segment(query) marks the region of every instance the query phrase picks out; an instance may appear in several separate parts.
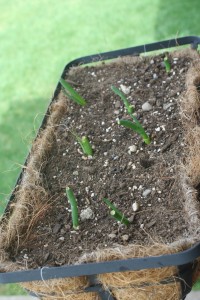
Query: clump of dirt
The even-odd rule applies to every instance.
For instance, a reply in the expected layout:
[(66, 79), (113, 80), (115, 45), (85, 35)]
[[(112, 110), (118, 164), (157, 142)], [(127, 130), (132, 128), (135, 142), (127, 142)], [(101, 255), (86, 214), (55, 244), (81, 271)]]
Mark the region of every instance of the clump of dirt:
[[(163, 61), (165, 54), (156, 56), (133, 58), (96, 66), (72, 68), (67, 79), (87, 102), (86, 107), (81, 107), (68, 99), (68, 111), (54, 129), (55, 141), (51, 154), (47, 158), (46, 167), (40, 171), (44, 187), (49, 196), (48, 209), (38, 216), (37, 224), (33, 227), (28, 239), (18, 248), (17, 253), (13, 250), (13, 256), (17, 263), (35, 267), (46, 265), (62, 265), (66, 263), (74, 263), (79, 256), (97, 249), (111, 247), (119, 244), (123, 245), (134, 244), (147, 245), (155, 241), (170, 243), (179, 239), (188, 237), (187, 220), (184, 214), (182, 203), (182, 192), (178, 176), (178, 168), (184, 158), (186, 148), (179, 111), (180, 100), (185, 91), (185, 79), (186, 73), (193, 63), (192, 59), (189, 55), (177, 56), (168, 54), (171, 66), (170, 72), (166, 72)], [(135, 108), (135, 115), (151, 138), (151, 145), (146, 145), (138, 134), (118, 124), (117, 119), (130, 119), (121, 100), (110, 88), (113, 84), (125, 93), (129, 101)], [(65, 194), (66, 186), (70, 186), (73, 190), (78, 203), (80, 222), (79, 230), (73, 230), (70, 207)], [(108, 198), (130, 220), (130, 227), (120, 224), (110, 216), (108, 208), (103, 201), (104, 197)], [(86, 157), (72, 132), (80, 136), (87, 136), (92, 144), (94, 152), (93, 157)], [(135, 212), (132, 207), (135, 202), (139, 205), (139, 209)], [(58, 100), (64, 97), (62, 91), (58, 96)]]

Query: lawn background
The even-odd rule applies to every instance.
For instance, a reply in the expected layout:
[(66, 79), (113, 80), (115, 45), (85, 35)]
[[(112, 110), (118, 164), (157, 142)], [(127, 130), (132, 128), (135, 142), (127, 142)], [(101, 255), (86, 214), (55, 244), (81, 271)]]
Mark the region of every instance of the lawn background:
[[(137, 45), (170, 38), (180, 37), (186, 35), (200, 35), (199, 18), (200, 0), (167, 1), (159, 0), (125, 0), (121, 1), (117, 0), (108, 1), (104, 0), (31, 0), (27, 1), (21, 0), (0, 0), (0, 129), (0, 212), (2, 212), (6, 202), (30, 147), (33, 138), (41, 121), (62, 71), (66, 63), (78, 57)], [(0, 293), (7, 293), (4, 289), (8, 289), (8, 293), (17, 294), (15, 287), (6, 285), (0, 289)]]

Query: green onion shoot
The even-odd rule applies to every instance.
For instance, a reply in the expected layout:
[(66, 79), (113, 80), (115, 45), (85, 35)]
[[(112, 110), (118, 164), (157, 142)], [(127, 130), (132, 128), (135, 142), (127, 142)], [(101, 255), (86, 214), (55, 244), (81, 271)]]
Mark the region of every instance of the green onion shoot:
[(128, 120), (120, 120), (119, 119), (118, 124), (130, 129), (131, 129), (137, 133), (141, 136), (143, 140), (147, 145), (151, 143), (150, 137), (147, 134), (144, 129), (141, 125), (135, 124), (132, 122)]
[(126, 108), (129, 114), (132, 114), (134, 111), (134, 106), (129, 103), (126, 97), (123, 92), (122, 92), (114, 86), (111, 86), (111, 88), (115, 94), (119, 96), (122, 100), (123, 101)]
[(77, 201), (71, 188), (70, 187), (66, 187), (66, 195), (70, 204), (72, 213), (72, 221), (73, 227), (76, 231), (77, 230), (79, 229), (78, 212)]
[(170, 72), (171, 68), (171, 65), (167, 56), (165, 56), (164, 61), (165, 68), (167, 73)]
[(61, 77), (60, 82), (61, 84), (64, 89), (65, 90), (63, 90), (67, 97), (69, 98), (76, 103), (82, 106), (85, 106), (86, 104), (86, 103), (85, 99), (80, 96), (73, 88), (70, 84), (63, 79)]
[(84, 154), (88, 156), (92, 156), (93, 154), (93, 150), (89, 140), (87, 136), (83, 136), (81, 139), (75, 132), (70, 131), (74, 137), (75, 137), (77, 141), (80, 145), (82, 149)]
[(122, 223), (127, 226), (131, 224), (130, 223), (128, 219), (124, 217), (124, 216), (116, 207), (116, 206), (111, 203), (107, 198), (103, 198), (104, 203), (111, 209), (110, 214), (113, 217), (118, 221)]
[(92, 156), (93, 154), (93, 150), (91, 145), (87, 136), (83, 136), (80, 142), (79, 142), (83, 150), (84, 154), (86, 154), (88, 156)]
[(121, 98), (126, 108), (128, 113), (133, 120), (133, 122), (128, 120), (118, 120), (118, 124), (131, 129), (140, 135), (145, 143), (148, 144), (152, 143), (151, 142), (150, 138), (145, 131), (143, 127), (137, 119), (133, 114), (134, 112), (134, 107), (128, 101), (124, 93), (122, 92), (114, 86), (111, 87), (111, 88), (114, 92), (117, 95)]

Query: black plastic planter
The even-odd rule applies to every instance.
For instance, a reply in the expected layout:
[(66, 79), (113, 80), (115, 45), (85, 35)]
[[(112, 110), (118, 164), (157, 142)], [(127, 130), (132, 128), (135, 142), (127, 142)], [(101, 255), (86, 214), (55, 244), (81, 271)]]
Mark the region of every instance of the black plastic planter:
[[(192, 277), (197, 268), (197, 261), (200, 257), (200, 242), (187, 250), (173, 254), (130, 259), (124, 260), (118, 260), (96, 263), (90, 263), (78, 265), (68, 265), (60, 267), (44, 267), (40, 269), (2, 273), (0, 275), (0, 283), (13, 283), (22, 282), (37, 281), (62, 278), (84, 276), (82, 275), (88, 276), (91, 285), (85, 289), (85, 292), (89, 292), (96, 291), (99, 295), (100, 299), (105, 300), (110, 300), (115, 299), (109, 291), (104, 289), (96, 280), (96, 275), (106, 273), (132, 271), (170, 266), (177, 266), (179, 271), (179, 276), (176, 280), (181, 283), (182, 293), (182, 299), (185, 299), (186, 295), (190, 292), (192, 285)], [(134, 56), (139, 55), (142, 53), (160, 50), (166, 51), (166, 49), (190, 44), (193, 49), (197, 49), (200, 42), (200, 37), (190, 36), (181, 38), (163, 41), (145, 45), (114, 51), (83, 57), (75, 60), (67, 64), (62, 74), (62, 78), (66, 75), (71, 67), (88, 64), (101, 61), (109, 60), (120, 57), (130, 55)], [(61, 89), (60, 82), (56, 88), (52, 101), (57, 97)], [(9, 211), (14, 195), (12, 194), (4, 215)], [(40, 128), (45, 128), (47, 119), (47, 117), (45, 117)], [(16, 186), (20, 185), (23, 173), (21, 173), (18, 179)], [(170, 282), (162, 282), (162, 284), (167, 284)]]

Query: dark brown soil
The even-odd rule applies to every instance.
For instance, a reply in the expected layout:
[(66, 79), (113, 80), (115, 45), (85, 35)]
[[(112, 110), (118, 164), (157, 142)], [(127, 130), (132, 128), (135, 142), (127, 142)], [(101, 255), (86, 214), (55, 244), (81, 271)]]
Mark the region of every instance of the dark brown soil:
[[(55, 129), (57, 141), (50, 157), (43, 176), (45, 186), (51, 200), (48, 208), (42, 216), (30, 237), (31, 242), (26, 242), (19, 250), (16, 259), (19, 263), (27, 263), (28, 267), (34, 267), (46, 265), (62, 265), (66, 263), (73, 263), (83, 253), (119, 244), (125, 245), (132, 243), (145, 245), (154, 241), (169, 243), (187, 236), (187, 226), (181, 202), (182, 193), (178, 181), (178, 165), (182, 161), (185, 149), (179, 111), (179, 100), (185, 89), (185, 74), (192, 63), (189, 57), (170, 57), (172, 69), (168, 74), (163, 65), (163, 54), (156, 57), (142, 57), (134, 62), (129, 63), (124, 61), (93, 67), (78, 68), (73, 70), (68, 78), (75, 88), (87, 100), (87, 105), (83, 108), (69, 101), (69, 110), (67, 114), (60, 122), (60, 126)], [(122, 102), (111, 90), (111, 85), (124, 89), (123, 85), (130, 90), (127, 95), (128, 99), (135, 107), (136, 116), (150, 136), (152, 141), (150, 145), (146, 145), (138, 134), (117, 124), (116, 118), (129, 119)], [(80, 230), (73, 230), (72, 225), (70, 208), (65, 193), (66, 186), (71, 186), (76, 196), (80, 215), (82, 211), (90, 208), (92, 212), (91, 220), (80, 220)], [(120, 224), (109, 215), (109, 210), (103, 201), (103, 196), (107, 198), (118, 207), (131, 222), (129, 227)], [(87, 158), (82, 152), (80, 146), (70, 131), (74, 131), (80, 136), (87, 135), (94, 148), (94, 154), (92, 158)], [(150, 111), (144, 111), (141, 106), (147, 101), (152, 106)], [(132, 206), (135, 201), (140, 205), (139, 210), (134, 212)]]

